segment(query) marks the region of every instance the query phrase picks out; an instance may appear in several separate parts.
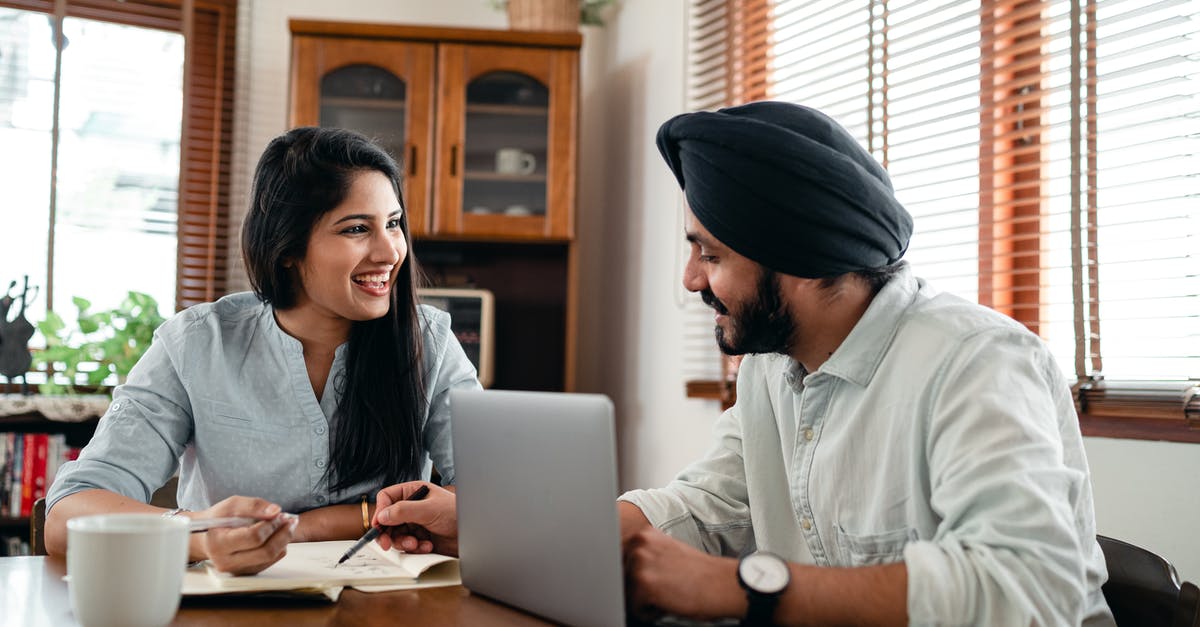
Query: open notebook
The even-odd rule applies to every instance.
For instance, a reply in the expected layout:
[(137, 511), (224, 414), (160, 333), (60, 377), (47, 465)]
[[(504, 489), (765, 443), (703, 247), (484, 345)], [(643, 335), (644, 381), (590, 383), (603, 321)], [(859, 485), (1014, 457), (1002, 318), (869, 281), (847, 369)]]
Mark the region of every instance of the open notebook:
[(347, 540), (289, 544), (286, 556), (258, 574), (249, 576), (235, 576), (220, 572), (209, 566), (207, 575), (196, 573), (185, 580), (184, 594), (216, 594), (236, 592), (261, 592), (306, 589), (325, 589), (348, 586), (367, 591), (378, 591), (410, 588), (458, 585), (460, 581), (457, 558), (437, 554), (410, 554), (392, 549), (385, 551), (372, 542), (348, 561), (335, 568), (337, 561), (355, 541)]

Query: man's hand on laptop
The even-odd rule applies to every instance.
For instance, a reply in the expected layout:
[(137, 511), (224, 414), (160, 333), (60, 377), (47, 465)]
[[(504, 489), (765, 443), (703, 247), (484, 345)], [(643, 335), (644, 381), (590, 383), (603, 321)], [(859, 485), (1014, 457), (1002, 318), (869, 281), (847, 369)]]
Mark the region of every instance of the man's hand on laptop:
[(651, 527), (644, 527), (623, 542), (627, 604), (634, 614), (642, 620), (655, 620), (663, 614), (704, 620), (743, 616), (746, 608), (746, 596), (737, 583), (737, 560), (706, 554)]
[[(377, 495), (376, 510), (372, 524), (382, 526), (385, 532), (377, 539), (384, 550), (393, 547), (411, 553), (435, 553), (458, 556), (458, 541), (456, 499), (454, 492), (431, 483), (417, 481), (392, 485), (381, 490)], [(429, 487), (429, 493), (422, 500), (405, 500), (423, 485)]]

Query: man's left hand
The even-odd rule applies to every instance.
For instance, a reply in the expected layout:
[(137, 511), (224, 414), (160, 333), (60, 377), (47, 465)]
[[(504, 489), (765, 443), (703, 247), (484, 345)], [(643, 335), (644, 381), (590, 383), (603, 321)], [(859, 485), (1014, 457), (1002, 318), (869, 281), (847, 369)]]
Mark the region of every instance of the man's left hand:
[(746, 597), (737, 580), (737, 560), (709, 555), (670, 537), (654, 528), (647, 528), (639, 531), (627, 539), (623, 546), (627, 601), (634, 614), (643, 620), (652, 620), (664, 614), (705, 620), (743, 616), (746, 610)]

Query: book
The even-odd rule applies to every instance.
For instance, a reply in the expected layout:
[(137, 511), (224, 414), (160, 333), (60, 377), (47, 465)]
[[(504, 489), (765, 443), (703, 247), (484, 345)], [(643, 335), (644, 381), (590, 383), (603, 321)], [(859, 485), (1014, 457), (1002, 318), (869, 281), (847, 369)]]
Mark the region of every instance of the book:
[(347, 540), (289, 544), (287, 553), (282, 559), (256, 575), (236, 576), (220, 572), (210, 565), (207, 569), (208, 585), (193, 578), (185, 581), (184, 594), (214, 594), (236, 592), (262, 592), (307, 589), (325, 589), (341, 587), (352, 587), (371, 591), (455, 585), (461, 584), (457, 558), (436, 554), (412, 554), (392, 549), (385, 551), (375, 543), (371, 543), (348, 561), (336, 567), (337, 561), (355, 541)]
[(32, 484), (32, 499), (29, 512), (22, 515), (28, 516), (32, 515), (32, 507), (36, 501), (45, 497), (47, 486), (49, 443), (50, 435), (45, 433), (38, 433), (33, 435), (34, 453), (34, 458), (30, 480)]

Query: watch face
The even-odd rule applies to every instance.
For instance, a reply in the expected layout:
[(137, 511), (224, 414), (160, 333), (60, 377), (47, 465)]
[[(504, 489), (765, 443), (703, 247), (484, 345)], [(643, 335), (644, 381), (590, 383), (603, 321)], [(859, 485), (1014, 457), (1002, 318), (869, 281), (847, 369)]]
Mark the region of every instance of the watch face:
[(790, 573), (785, 562), (777, 556), (769, 554), (755, 553), (742, 559), (739, 564), (739, 574), (742, 581), (746, 586), (757, 592), (765, 594), (774, 594), (783, 590), (788, 584), (790, 577)]

